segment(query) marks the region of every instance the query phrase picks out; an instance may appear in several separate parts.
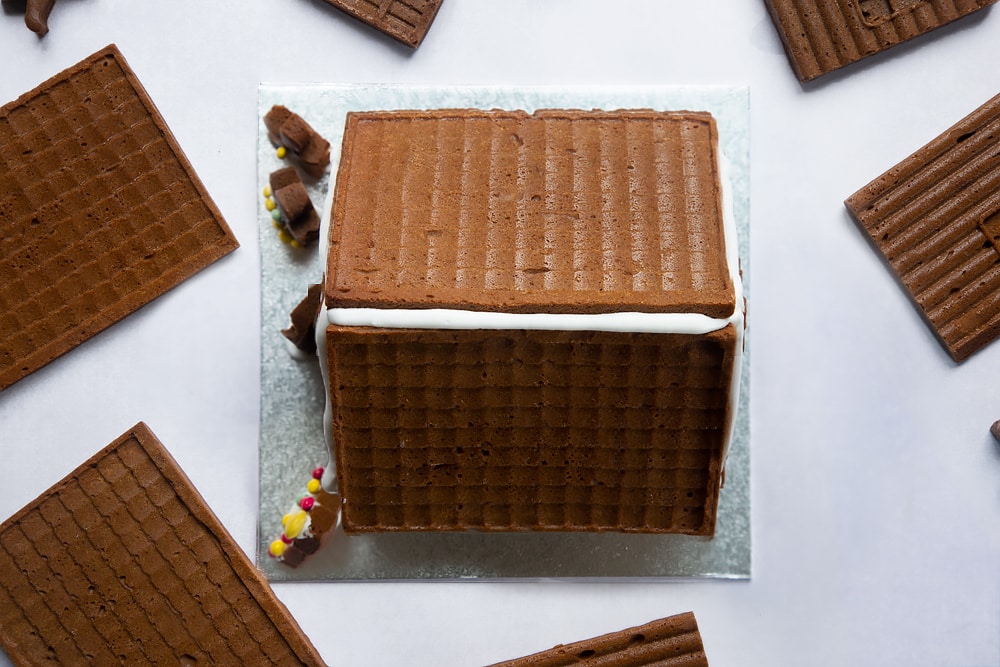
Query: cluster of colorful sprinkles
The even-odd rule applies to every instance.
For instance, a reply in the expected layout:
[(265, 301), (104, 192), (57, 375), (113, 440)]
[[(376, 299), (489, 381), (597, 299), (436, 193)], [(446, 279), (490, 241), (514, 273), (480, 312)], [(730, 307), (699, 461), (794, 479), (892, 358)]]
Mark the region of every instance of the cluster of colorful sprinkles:
[(298, 566), (309, 556), (316, 552), (320, 547), (322, 536), (336, 526), (339, 518), (341, 500), (338, 494), (325, 492), (320, 483), (324, 470), (321, 466), (312, 471), (312, 477), (306, 485), (307, 493), (298, 498), (293, 509), (282, 517), (283, 531), (279, 538), (271, 542), (268, 549), (268, 555), (293, 568)]

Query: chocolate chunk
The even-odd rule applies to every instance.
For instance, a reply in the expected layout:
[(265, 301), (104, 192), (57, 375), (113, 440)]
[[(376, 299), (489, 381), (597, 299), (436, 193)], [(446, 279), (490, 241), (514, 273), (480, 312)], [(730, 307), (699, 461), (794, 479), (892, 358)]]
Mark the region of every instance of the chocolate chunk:
[(27, 0), (26, 7), (25, 22), (28, 28), (40, 36), (44, 36), (49, 30), (47, 20), (55, 4), (55, 0)]
[(309, 285), (307, 295), (291, 312), (291, 326), (280, 332), (299, 349), (313, 355), (316, 351), (315, 324), (321, 307), (322, 293), (322, 284)]
[(330, 163), (330, 144), (300, 117), (281, 105), (276, 105), (263, 117), (269, 139), (274, 146), (286, 148), (302, 169), (312, 178), (320, 178)]
[(280, 221), (288, 233), (302, 246), (312, 245), (318, 237), (320, 225), (320, 219), (302, 182), (294, 168), (288, 167), (274, 172), (270, 175), (269, 182), (272, 192), (272, 196), (277, 208)]

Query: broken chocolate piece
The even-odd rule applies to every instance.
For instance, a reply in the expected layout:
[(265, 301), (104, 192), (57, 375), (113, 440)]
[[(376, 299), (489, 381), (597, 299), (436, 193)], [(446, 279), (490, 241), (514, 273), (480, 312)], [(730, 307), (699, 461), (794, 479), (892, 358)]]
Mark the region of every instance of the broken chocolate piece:
[(299, 349), (313, 355), (316, 351), (315, 323), (321, 307), (322, 293), (322, 284), (309, 285), (307, 296), (291, 311), (291, 327), (281, 330), (281, 333)]
[(55, 4), (55, 0), (27, 0), (26, 6), (25, 21), (28, 28), (40, 36), (44, 36), (49, 30), (47, 20)]
[(294, 168), (288, 167), (272, 173), (270, 177), (270, 189), (278, 214), (277, 221), (281, 223), (294, 240), (303, 246), (310, 245), (316, 241), (319, 233), (320, 221), (306, 190)]
[(264, 116), (264, 122), (268, 132), (268, 137), (274, 147), (285, 147), (306, 173), (313, 178), (321, 177), (330, 163), (330, 144), (299, 116), (281, 105), (276, 105)]

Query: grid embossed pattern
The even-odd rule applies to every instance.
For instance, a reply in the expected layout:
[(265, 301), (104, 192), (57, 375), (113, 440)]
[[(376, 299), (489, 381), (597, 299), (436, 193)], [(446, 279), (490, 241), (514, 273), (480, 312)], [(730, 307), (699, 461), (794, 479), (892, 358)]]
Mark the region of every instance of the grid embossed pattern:
[(15, 665), (54, 664), (140, 664), (319, 665), (324, 664), (292, 618), (147, 427), (139, 424), (0, 526), (0, 643)]
[(325, 1), (395, 39), (414, 48), (421, 43), (430, 27), (443, 0), (325, 0)]
[(713, 534), (720, 479), (735, 336), (732, 326), (705, 336), (593, 332), (388, 330), (331, 326), (328, 330), (334, 433), (345, 530), (604, 530)]
[(115, 48), (108, 47), (0, 109), (0, 290), (0, 390), (6, 387), (142, 306), (236, 247), (237, 242), (136, 78)]
[(992, 4), (995, 0), (765, 0), (797, 76), (805, 82), (937, 28)]
[(849, 211), (891, 267), (951, 356), (960, 362), (1000, 335), (1000, 153), (1000, 94), (890, 170), (857, 192), (845, 202)]
[(454, 110), (349, 113), (332, 212), (334, 251), (328, 256), (328, 302), (341, 307), (436, 307), (514, 312), (692, 312), (725, 319), (734, 312), (734, 289), (726, 261), (715, 121), (704, 112), (539, 110), (534, 112)]
[(536, 654), (495, 664), (490, 667), (620, 667), (709, 667), (702, 640), (694, 614), (687, 612), (591, 639), (558, 646)]

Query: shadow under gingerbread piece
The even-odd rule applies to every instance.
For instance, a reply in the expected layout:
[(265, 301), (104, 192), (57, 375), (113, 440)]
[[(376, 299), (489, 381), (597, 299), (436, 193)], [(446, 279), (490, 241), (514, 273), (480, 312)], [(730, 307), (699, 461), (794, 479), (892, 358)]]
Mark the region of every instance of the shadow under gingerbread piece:
[(942, 26), (991, 4), (997, 0), (765, 0), (795, 73), (801, 82), (806, 82)]
[(123, 318), (236, 248), (238, 243), (138, 79), (113, 44), (63, 72), (0, 109), (0, 391)]
[(438, 11), (443, 0), (324, 0), (329, 4), (358, 19), (389, 36), (413, 48), (417, 48), (425, 37)]
[(709, 667), (694, 614), (687, 612), (636, 627), (567, 645), (560, 645), (548, 650), (528, 656), (496, 664), (491, 667), (584, 667), (588, 666), (643, 667), (663, 666), (676, 667)]
[(954, 361), (962, 361), (1000, 335), (1000, 94), (846, 200), (845, 205), (890, 266)]
[(15, 665), (52, 664), (107, 664), (324, 665), (321, 658), (290, 615), (163, 446), (143, 423), (138, 424), (0, 526), (0, 645)]

